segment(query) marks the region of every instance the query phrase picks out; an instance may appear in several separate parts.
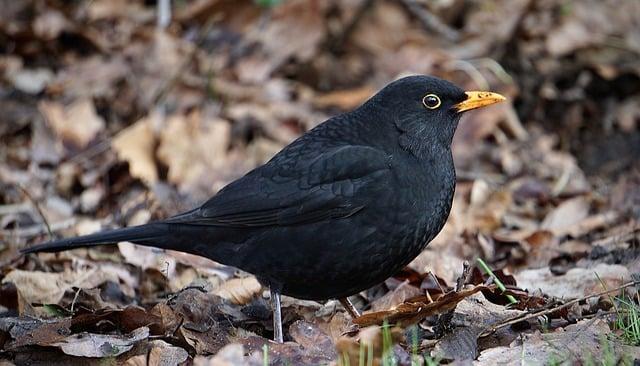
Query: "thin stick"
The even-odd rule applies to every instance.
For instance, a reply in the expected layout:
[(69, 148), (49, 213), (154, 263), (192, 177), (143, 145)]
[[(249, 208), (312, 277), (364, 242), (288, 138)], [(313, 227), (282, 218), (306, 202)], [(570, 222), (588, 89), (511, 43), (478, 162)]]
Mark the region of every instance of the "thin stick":
[(43, 222), (46, 227), (49, 236), (48, 238), (49, 240), (53, 240), (53, 233), (46, 217), (41, 209), (39, 204), (31, 195), (25, 187), (24, 188), (21, 184), (17, 184), (18, 187), (23, 193), (31, 202), (37, 211)]
[(640, 284), (640, 281), (631, 281), (616, 288), (598, 293), (589, 295), (584, 297), (572, 300), (566, 303), (549, 309), (541, 310), (536, 312), (520, 315), (493, 326), (482, 332), (479, 337), (486, 336), (501, 328), (523, 321), (552, 313), (569, 306), (594, 297), (598, 297), (621, 290), (625, 288)]
[(467, 281), (471, 273), (471, 268), (469, 262), (465, 260), (463, 263), (463, 269), (462, 273), (458, 279), (457, 279), (455, 291), (459, 291), (463, 289), (465, 284)]
[(432, 14), (415, 0), (401, 0), (402, 3), (410, 13), (414, 15), (422, 24), (426, 30), (438, 33), (446, 38), (450, 41), (458, 40), (460, 36), (458, 32), (443, 22), (436, 16)]
[(350, 300), (346, 297), (342, 298), (340, 298), (339, 301), (345, 309), (353, 319), (357, 318), (361, 315), (357, 309)]

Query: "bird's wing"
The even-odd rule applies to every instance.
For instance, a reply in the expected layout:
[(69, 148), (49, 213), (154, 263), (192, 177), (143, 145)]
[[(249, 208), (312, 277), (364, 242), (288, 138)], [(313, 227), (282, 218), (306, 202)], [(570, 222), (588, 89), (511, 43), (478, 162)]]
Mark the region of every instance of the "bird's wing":
[(256, 227), (293, 225), (351, 216), (367, 205), (367, 198), (375, 199), (379, 190), (387, 189), (390, 176), (390, 156), (374, 148), (363, 146), (340, 146), (321, 153), (306, 151), (279, 155), (266, 164), (227, 186), (198, 209), (167, 220), (173, 222), (232, 227)]

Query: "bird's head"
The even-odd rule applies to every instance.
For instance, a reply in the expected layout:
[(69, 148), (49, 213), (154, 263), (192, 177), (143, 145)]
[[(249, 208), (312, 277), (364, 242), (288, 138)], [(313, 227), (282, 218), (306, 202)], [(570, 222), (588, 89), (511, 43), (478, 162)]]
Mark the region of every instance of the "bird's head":
[(389, 84), (371, 99), (372, 104), (381, 107), (386, 121), (393, 121), (397, 128), (402, 131), (408, 145), (428, 145), (439, 142), (448, 146), (450, 145), (459, 120), (463, 112), (493, 104), (505, 100), (501, 94), (481, 91), (466, 91), (445, 80), (434, 77), (419, 75), (401, 78)]

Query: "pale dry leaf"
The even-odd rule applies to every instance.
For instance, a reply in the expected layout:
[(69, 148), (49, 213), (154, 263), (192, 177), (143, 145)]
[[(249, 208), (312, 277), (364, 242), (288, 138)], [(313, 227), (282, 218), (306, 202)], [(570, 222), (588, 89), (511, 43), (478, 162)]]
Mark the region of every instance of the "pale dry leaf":
[(73, 28), (72, 24), (67, 19), (64, 14), (56, 10), (49, 10), (37, 16), (33, 22), (32, 27), (35, 35), (47, 41), (55, 39), (64, 31), (68, 31)]
[(158, 174), (154, 159), (154, 149), (156, 141), (151, 124), (150, 116), (138, 121), (122, 131), (112, 139), (112, 147), (120, 159), (129, 163), (129, 168), (131, 175), (142, 180), (146, 185), (151, 185), (157, 182), (158, 178)]
[(84, 332), (79, 334), (72, 335), (58, 342), (49, 345), (59, 347), (65, 354), (82, 357), (102, 358), (103, 357), (114, 357), (130, 350), (138, 342), (149, 337), (149, 328), (145, 327), (141, 327), (126, 335), (115, 335), (97, 334)]
[(189, 356), (188, 352), (183, 348), (174, 346), (161, 340), (155, 340), (150, 345), (152, 348), (148, 356), (148, 365), (153, 365), (168, 366), (181, 364), (187, 360)]
[(164, 274), (168, 278), (174, 278), (176, 271), (176, 260), (160, 249), (137, 245), (127, 242), (121, 242), (117, 244), (119, 250), (126, 262), (134, 265), (142, 269), (153, 268)]
[(249, 276), (250, 277), (238, 278), (234, 278), (224, 283), (212, 293), (236, 304), (242, 305), (247, 304), (250, 300), (261, 292), (262, 287), (255, 277)]
[[(526, 364), (550, 364), (551, 360), (557, 360), (561, 365), (582, 364), (606, 364), (603, 347), (610, 347), (614, 355), (623, 355), (625, 346), (607, 337), (612, 332), (605, 320), (599, 319), (585, 320), (551, 332), (527, 334), (523, 334), (515, 340), (508, 346), (493, 347), (483, 351), (473, 364), (478, 366), (491, 365), (503, 365), (514, 364), (513, 360), (518, 360), (517, 364), (521, 364), (519, 360), (527, 360)], [(633, 351), (625, 354), (634, 357), (630, 354), (640, 355), (640, 349), (635, 346)], [(615, 362), (611, 364), (619, 364)]]
[(57, 304), (62, 298), (65, 292), (73, 287), (84, 288), (93, 288), (107, 281), (118, 283), (119, 279), (117, 275), (102, 270), (98, 268), (92, 268), (75, 271), (68, 271), (57, 273), (34, 271), (14, 270), (8, 273), (1, 282), (4, 283), (13, 282), (21, 292), (24, 299), (30, 303), (51, 304)]
[(138, 23), (143, 23), (153, 19), (154, 17), (154, 12), (153, 8), (146, 8), (141, 3), (124, 0), (97, 0), (87, 3), (87, 14), (90, 20), (94, 21), (106, 19), (129, 19)]
[(547, 214), (542, 223), (540, 228), (551, 231), (554, 235), (559, 236), (566, 234), (569, 230), (587, 217), (589, 212), (589, 204), (585, 197), (578, 197), (565, 201), (553, 210)]
[(555, 297), (568, 299), (577, 298), (596, 293), (604, 290), (602, 283), (609, 289), (618, 287), (631, 278), (631, 274), (625, 266), (601, 263), (591, 268), (573, 268), (569, 270), (564, 274), (560, 276), (553, 274), (548, 267), (537, 269), (527, 269), (514, 274), (517, 283), (520, 288), (529, 290), (531, 292), (539, 290), (543, 293)]
[(104, 129), (105, 125), (104, 120), (97, 114), (93, 103), (91, 99), (81, 98), (69, 105), (65, 106), (57, 102), (50, 102), (44, 101), (39, 104), (39, 108), (44, 117), (48, 125), (62, 141), (73, 145), (77, 148), (84, 148)]
[(121, 55), (112, 55), (111, 57), (97, 56), (93, 56), (77, 60), (58, 72), (55, 79), (48, 87), (51, 91), (63, 92), (66, 97), (73, 98), (90, 97), (105, 98), (109, 100), (115, 98), (115, 103), (120, 102), (117, 97), (118, 91), (117, 83), (125, 79), (130, 72), (130, 66)]
[(38, 94), (53, 80), (54, 76), (50, 69), (38, 68), (36, 69), (22, 69), (16, 72), (7, 75), (15, 88), (26, 93), (33, 94)]
[(182, 189), (187, 190), (197, 183), (205, 173), (219, 169), (226, 163), (227, 149), (230, 137), (231, 128), (228, 122), (216, 118), (207, 120), (198, 113), (194, 113), (188, 116), (174, 115), (169, 117), (165, 128), (161, 131), (158, 158), (168, 166), (168, 180)]
[(225, 346), (221, 349), (213, 356), (207, 357), (199, 355), (194, 358), (193, 362), (194, 366), (225, 366), (262, 365), (257, 359), (255, 363), (249, 358), (245, 357), (245, 350), (242, 344), (232, 343)]

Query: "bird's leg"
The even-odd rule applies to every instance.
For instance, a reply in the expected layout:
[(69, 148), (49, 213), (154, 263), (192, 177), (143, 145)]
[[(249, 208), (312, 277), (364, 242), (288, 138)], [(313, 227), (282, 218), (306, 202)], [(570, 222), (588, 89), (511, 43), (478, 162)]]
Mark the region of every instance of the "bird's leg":
[(353, 319), (354, 319), (360, 316), (359, 312), (347, 297), (343, 297), (345, 298), (340, 298), (339, 301), (350, 315)]
[(281, 310), (281, 296), (279, 290), (275, 290), (273, 286), (270, 288), (272, 305), (273, 315), (274, 342), (283, 343), (283, 332)]

